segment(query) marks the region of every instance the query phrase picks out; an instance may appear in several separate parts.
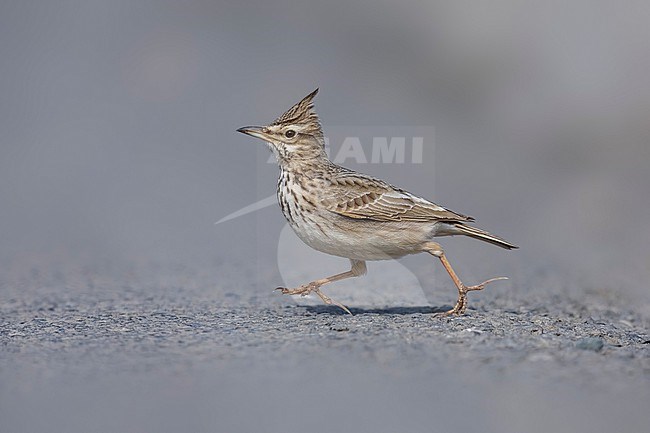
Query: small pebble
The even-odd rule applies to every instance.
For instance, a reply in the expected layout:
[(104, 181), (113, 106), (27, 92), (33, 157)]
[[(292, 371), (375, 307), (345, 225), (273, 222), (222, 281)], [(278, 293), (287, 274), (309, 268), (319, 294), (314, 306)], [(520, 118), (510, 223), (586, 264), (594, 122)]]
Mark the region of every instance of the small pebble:
[(590, 350), (596, 352), (601, 351), (604, 346), (604, 342), (602, 338), (596, 337), (586, 337), (588, 338), (583, 338), (576, 342), (576, 348), (584, 350)]

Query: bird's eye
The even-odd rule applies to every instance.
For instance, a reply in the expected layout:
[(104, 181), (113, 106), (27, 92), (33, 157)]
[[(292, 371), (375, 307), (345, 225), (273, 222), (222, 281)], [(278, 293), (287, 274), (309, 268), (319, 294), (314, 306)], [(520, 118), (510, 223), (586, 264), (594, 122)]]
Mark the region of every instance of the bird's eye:
[(289, 138), (293, 138), (296, 134), (296, 132), (295, 131), (290, 129), (285, 132), (285, 137)]

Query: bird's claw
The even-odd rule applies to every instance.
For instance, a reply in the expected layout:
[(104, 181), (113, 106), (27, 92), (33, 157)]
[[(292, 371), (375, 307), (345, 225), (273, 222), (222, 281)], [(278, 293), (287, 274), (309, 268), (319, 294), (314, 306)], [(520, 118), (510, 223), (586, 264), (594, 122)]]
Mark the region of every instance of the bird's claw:
[(465, 292), (483, 290), (487, 284), (488, 284), (495, 281), (504, 280), (508, 280), (508, 277), (496, 277), (487, 280), (479, 284), (472, 286), (463, 286)]
[(466, 312), (467, 306), (467, 292), (472, 291), (483, 290), (487, 284), (496, 281), (503, 280), (507, 280), (509, 277), (496, 277), (487, 280), (479, 284), (472, 286), (466, 286), (461, 283), (461, 287), (458, 288), (459, 293), (459, 297), (454, 307), (447, 311), (435, 314), (434, 317), (447, 317), (453, 315), (460, 315)]
[(289, 289), (282, 287), (278, 287), (273, 291), (279, 291), (283, 294), (294, 295), (299, 295), (302, 297), (309, 295), (313, 292), (318, 295), (325, 304), (337, 306), (342, 309), (349, 314), (352, 315), (351, 311), (344, 305), (328, 297), (328, 296), (321, 292), (320, 288), (320, 284), (314, 283), (309, 283), (294, 289)]

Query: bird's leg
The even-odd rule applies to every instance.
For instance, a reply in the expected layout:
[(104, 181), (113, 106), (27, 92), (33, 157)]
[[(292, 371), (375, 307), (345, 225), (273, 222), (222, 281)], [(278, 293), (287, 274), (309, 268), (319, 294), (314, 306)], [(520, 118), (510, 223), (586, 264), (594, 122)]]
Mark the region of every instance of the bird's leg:
[(439, 258), (446, 270), (449, 274), (457, 288), (459, 296), (455, 306), (451, 309), (443, 313), (444, 316), (455, 314), (459, 315), (465, 313), (467, 306), (467, 292), (474, 291), (483, 290), (486, 285), (494, 281), (509, 279), (506, 277), (497, 277), (489, 279), (477, 285), (471, 286), (467, 286), (462, 283), (451, 266), (444, 253)]
[(429, 242), (426, 246), (425, 250), (439, 259), (456, 286), (458, 291), (458, 299), (454, 307), (445, 312), (439, 314), (443, 316), (454, 315), (452, 314), (461, 315), (467, 310), (467, 293), (470, 291), (474, 291), (483, 290), (486, 285), (494, 281), (509, 279), (506, 277), (498, 277), (489, 279), (477, 285), (471, 286), (464, 285), (453, 269), (446, 257), (445, 253), (440, 245), (434, 242)]
[(364, 261), (350, 259), (352, 270), (338, 274), (310, 282), (295, 289), (289, 289), (281, 287), (277, 288), (281, 293), (291, 295), (298, 295), (305, 296), (313, 292), (319, 296), (325, 304), (338, 306), (348, 313), (352, 314), (348, 308), (342, 304), (330, 298), (320, 291), (320, 287), (326, 284), (348, 278), (359, 276), (365, 274), (367, 269)]

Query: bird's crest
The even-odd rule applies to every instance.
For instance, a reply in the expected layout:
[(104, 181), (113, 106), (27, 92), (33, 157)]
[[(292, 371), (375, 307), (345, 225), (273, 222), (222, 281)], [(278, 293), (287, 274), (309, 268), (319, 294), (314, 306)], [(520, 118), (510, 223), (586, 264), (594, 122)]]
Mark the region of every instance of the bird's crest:
[(303, 130), (308, 132), (322, 139), (322, 129), (319, 118), (313, 107), (313, 99), (318, 93), (319, 89), (317, 87), (316, 89), (293, 106), (274, 121), (271, 125), (278, 125), (295, 124), (303, 126)]

